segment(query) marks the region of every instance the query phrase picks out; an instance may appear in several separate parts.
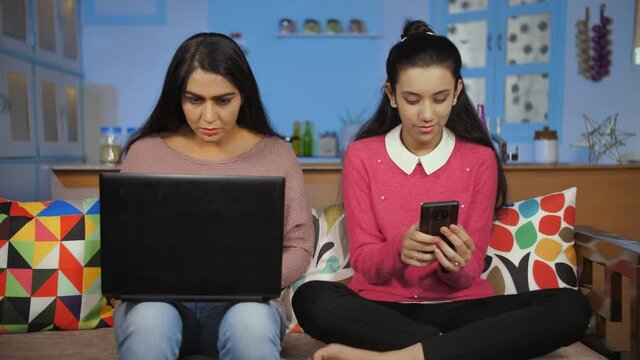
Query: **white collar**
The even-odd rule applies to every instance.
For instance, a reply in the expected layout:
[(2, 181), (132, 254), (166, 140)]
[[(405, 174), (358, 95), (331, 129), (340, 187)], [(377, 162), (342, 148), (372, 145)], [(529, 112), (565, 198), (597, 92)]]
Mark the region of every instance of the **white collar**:
[(443, 131), (443, 135), (439, 144), (429, 153), (419, 157), (410, 152), (404, 145), (401, 140), (401, 136), (402, 123), (387, 133), (385, 140), (385, 144), (387, 152), (393, 162), (404, 172), (409, 175), (413, 172), (417, 164), (421, 163), (426, 174), (429, 175), (436, 171), (446, 163), (454, 149), (456, 138), (452, 131), (446, 128)]

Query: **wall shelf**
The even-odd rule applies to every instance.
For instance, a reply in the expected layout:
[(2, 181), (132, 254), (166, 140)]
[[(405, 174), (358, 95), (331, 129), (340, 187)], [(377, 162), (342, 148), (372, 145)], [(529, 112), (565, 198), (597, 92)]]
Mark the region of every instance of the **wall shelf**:
[(322, 33), (317, 34), (299, 33), (295, 33), (293, 34), (277, 34), (276, 37), (279, 38), (316, 38), (320, 39), (320, 38), (324, 39), (331, 38), (349, 38), (378, 39), (383, 37), (382, 34), (368, 34), (370, 33), (356, 34), (344, 33), (340, 34)]

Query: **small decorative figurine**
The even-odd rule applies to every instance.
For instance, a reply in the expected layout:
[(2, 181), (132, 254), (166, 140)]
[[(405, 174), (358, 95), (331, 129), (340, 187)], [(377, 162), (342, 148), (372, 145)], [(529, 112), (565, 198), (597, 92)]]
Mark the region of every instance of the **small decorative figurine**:
[(297, 29), (296, 31), (295, 23), (294, 21), (288, 18), (284, 18), (279, 21), (279, 33), (282, 34), (291, 34), (296, 33)]
[(304, 25), (304, 31), (305, 33), (314, 34), (318, 34), (320, 31), (320, 26), (318, 21), (314, 19), (306, 19)]
[(362, 20), (358, 19), (351, 19), (349, 22), (349, 32), (352, 34), (361, 34), (366, 32), (365, 29), (364, 23)]
[(343, 33), (343, 29), (342, 25), (340, 21), (332, 18), (327, 20), (327, 30), (326, 28), (327, 33), (334, 34), (339, 34)]

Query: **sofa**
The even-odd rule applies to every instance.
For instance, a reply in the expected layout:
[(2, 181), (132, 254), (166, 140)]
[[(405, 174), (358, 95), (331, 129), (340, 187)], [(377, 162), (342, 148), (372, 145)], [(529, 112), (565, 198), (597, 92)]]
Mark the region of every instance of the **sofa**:
[[(575, 259), (571, 260), (573, 252), (557, 250), (555, 254), (559, 258), (566, 255), (571, 261), (575, 261), (575, 284), (586, 294), (592, 305), (593, 311), (592, 323), (582, 341), (545, 355), (542, 359), (614, 359), (621, 358), (638, 359), (640, 346), (637, 333), (640, 323), (638, 311), (638, 299), (640, 243), (587, 226), (572, 225), (571, 240), (566, 248), (575, 252)], [(64, 326), (54, 324), (43, 328), (23, 328), (26, 333), (5, 334), (10, 327), (3, 327), (2, 310), (7, 308), (9, 294), (2, 289), (2, 272), (9, 273), (7, 262), (2, 263), (2, 247), (7, 244), (0, 238), (0, 359), (117, 359), (117, 353), (106, 302), (102, 302), (102, 309), (98, 314), (98, 320), (91, 323), (80, 321), (74, 324), (87, 329), (70, 331), (56, 330)], [(313, 210), (316, 234), (315, 254), (307, 274), (283, 291), (282, 297), (290, 322), (281, 353), (282, 359), (307, 359), (323, 344), (304, 333), (297, 323), (290, 307), (290, 299), (297, 286), (312, 279), (335, 281), (348, 281), (352, 272), (348, 262), (348, 242), (344, 226), (344, 218), (341, 205), (337, 204)], [(57, 201), (43, 202), (38, 206), (28, 203), (0, 201), (0, 235), (3, 234), (3, 224), (16, 215), (2, 215), (3, 205), (6, 214), (10, 208), (23, 217), (30, 212), (36, 218)], [(494, 276), (497, 270), (486, 264), (486, 275), (498, 291), (507, 291), (515, 284), (506, 284), (505, 279)], [(91, 202), (86, 200), (67, 201), (81, 210), (87, 222), (92, 208), (95, 212), (96, 199)], [(562, 213), (563, 222), (571, 220), (572, 209), (570, 205), (562, 209), (547, 210)], [(84, 237), (90, 238), (89, 232), (99, 232), (99, 228), (85, 225)], [(497, 249), (504, 245), (504, 241), (491, 238)], [(511, 208), (524, 210), (530, 205), (521, 203)], [(512, 218), (505, 217), (504, 223), (495, 227), (507, 227)], [(89, 252), (93, 256), (83, 265), (87, 267), (96, 257), (96, 252)], [(531, 284), (544, 285), (546, 280), (532, 279)], [(189, 356), (188, 359), (205, 359), (205, 356)], [(521, 226), (513, 241), (520, 241), (518, 232), (525, 228)], [(541, 197), (538, 203), (544, 208), (545, 200)], [(561, 276), (561, 280), (571, 283), (571, 279)], [(540, 256), (545, 257), (548, 252), (538, 251)], [(556, 263), (555, 269), (563, 268)], [(548, 234), (547, 240), (554, 237)], [(543, 248), (538, 244), (538, 250)]]

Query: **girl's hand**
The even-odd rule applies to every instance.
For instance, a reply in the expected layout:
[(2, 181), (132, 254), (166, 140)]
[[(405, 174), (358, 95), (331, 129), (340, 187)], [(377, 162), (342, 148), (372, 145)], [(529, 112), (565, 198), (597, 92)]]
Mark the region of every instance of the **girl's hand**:
[(433, 251), (437, 249), (436, 241), (441, 240), (436, 237), (425, 234), (418, 230), (418, 223), (416, 223), (408, 229), (403, 238), (403, 242), (400, 256), (402, 261), (406, 264), (412, 266), (424, 267), (436, 261), (436, 257)]
[(438, 238), (437, 247), (434, 252), (435, 257), (440, 265), (449, 272), (456, 272), (463, 268), (471, 258), (472, 254), (475, 249), (475, 246), (473, 241), (463, 228), (459, 225), (452, 224), (448, 227), (441, 227), (440, 230), (443, 235), (453, 244), (453, 248), (449, 246), (446, 242)]

